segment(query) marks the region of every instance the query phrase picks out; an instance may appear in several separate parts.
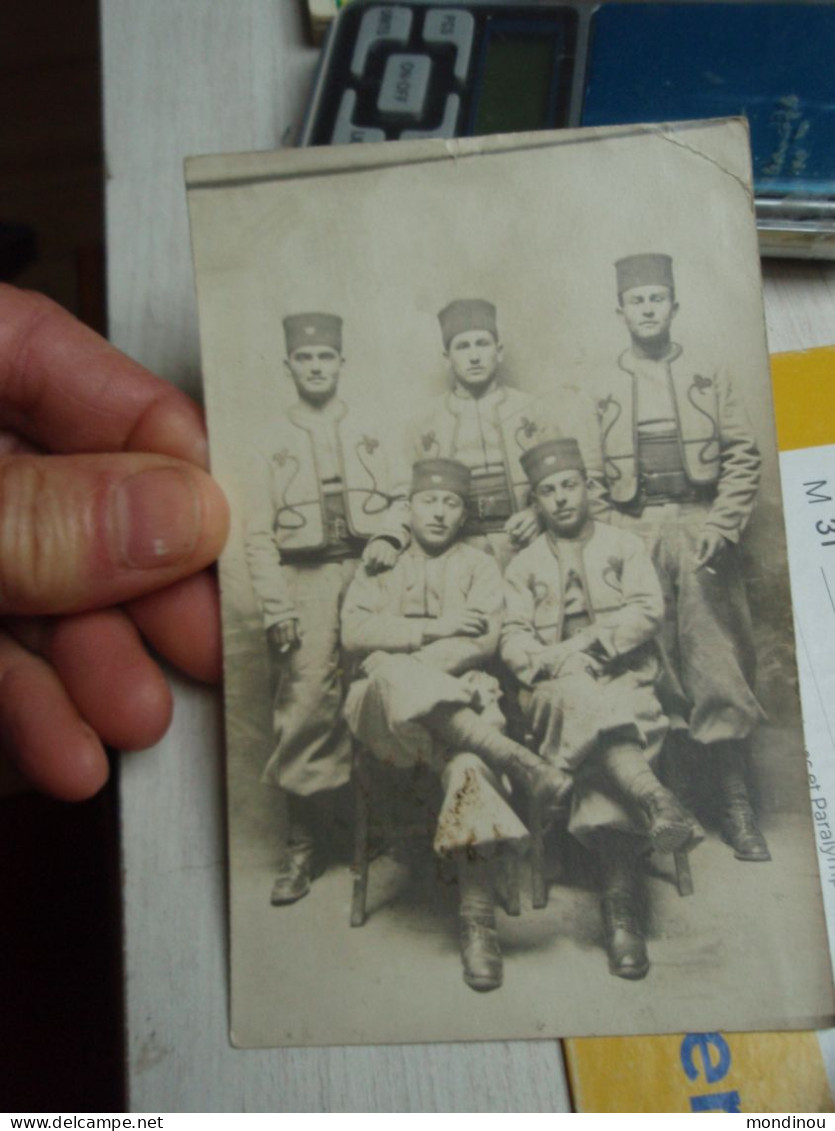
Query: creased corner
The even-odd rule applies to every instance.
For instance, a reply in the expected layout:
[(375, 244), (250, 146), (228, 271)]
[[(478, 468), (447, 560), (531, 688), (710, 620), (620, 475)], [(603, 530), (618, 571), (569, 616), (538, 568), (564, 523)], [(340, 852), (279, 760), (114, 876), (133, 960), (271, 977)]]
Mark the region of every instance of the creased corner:
[(755, 198), (752, 184), (727, 167), (719, 160), (695, 145), (687, 143), (676, 126), (670, 126), (660, 125), (653, 130), (661, 137), (682, 149), (686, 150), (717, 168), (724, 174), (739, 185), (745, 195), (752, 213), (755, 213)]

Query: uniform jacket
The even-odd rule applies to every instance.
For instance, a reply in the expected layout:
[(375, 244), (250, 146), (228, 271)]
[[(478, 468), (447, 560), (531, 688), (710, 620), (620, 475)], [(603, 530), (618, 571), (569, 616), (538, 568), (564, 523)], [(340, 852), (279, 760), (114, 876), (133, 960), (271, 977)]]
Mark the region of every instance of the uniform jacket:
[[(666, 360), (667, 376), (676, 418), (682, 464), (692, 486), (707, 488), (712, 501), (708, 521), (731, 542), (737, 542), (752, 512), (759, 481), (760, 457), (749, 423), (727, 375), (717, 371), (695, 369), (677, 344), (672, 344)], [(629, 348), (619, 358), (617, 367), (596, 383), (595, 391), (602, 465), (611, 501), (617, 506), (627, 506), (638, 499), (640, 489), (637, 462), (637, 388), (636, 367), (640, 362)]]
[[(400, 556), (394, 569), (371, 577), (362, 569), (358, 570), (346, 596), (342, 612), (342, 642), (347, 652), (361, 659), (375, 651), (413, 654), (423, 662), (454, 675), (482, 666), (494, 655), (498, 643), (503, 607), (502, 579), (494, 558), (462, 542), (456, 542), (441, 557), (427, 558), (415, 543)], [(467, 609), (485, 614), (489, 625), (487, 633), (478, 637), (456, 637), (423, 644), (423, 633), (438, 617)]]
[[(266, 461), (265, 478), (257, 513), (249, 525), (246, 548), (253, 585), (263, 607), (267, 625), (296, 616), (280, 567), (281, 561), (299, 553), (308, 561), (327, 546), (321, 469), (309, 410), (295, 403), (276, 427), (274, 449)], [(336, 427), (338, 472), (341, 479), (348, 535), (360, 541), (387, 534), (402, 547), (408, 539), (406, 528), (408, 505), (405, 498), (389, 494), (394, 478), (384, 440), (386, 424), (374, 421), (368, 413), (352, 410), (341, 401), (336, 401), (332, 418)]]
[[(536, 443), (539, 412), (535, 399), (515, 388), (499, 385), (487, 395), (490, 417), (499, 432), (508, 490), (517, 511), (528, 506), (529, 484), (521, 466), (520, 457), (525, 450)], [(412, 455), (415, 460), (433, 458), (457, 458), (457, 441), (461, 418), (467, 399), (451, 391), (435, 400), (430, 411), (419, 423), (412, 435)]]
[[(598, 641), (609, 658), (623, 656), (654, 638), (660, 629), (664, 609), (663, 596), (655, 569), (639, 537), (592, 520), (581, 537), (583, 580), (589, 614)], [(505, 572), (505, 621), (501, 636), (500, 653), (504, 662), (522, 683), (531, 687), (536, 680), (540, 657), (547, 647), (562, 641), (564, 615), (563, 590), (563, 566), (559, 541), (546, 532), (517, 554)]]

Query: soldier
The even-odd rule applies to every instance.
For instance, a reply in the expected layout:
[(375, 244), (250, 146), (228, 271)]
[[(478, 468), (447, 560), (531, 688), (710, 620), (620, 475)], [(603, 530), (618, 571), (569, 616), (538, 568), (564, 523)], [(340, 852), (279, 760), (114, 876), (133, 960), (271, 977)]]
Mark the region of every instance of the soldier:
[(406, 501), (400, 510), (388, 492), (391, 480), (384, 447), (385, 424), (350, 409), (337, 395), (342, 365), (342, 319), (333, 314), (313, 313), (288, 316), (283, 320), (287, 354), (285, 365), (299, 397), (277, 425), (259, 512), (250, 526), (246, 547), (253, 586), (260, 604), (276, 681), (273, 709), (275, 744), (262, 780), (285, 791), (288, 835), (270, 900), (275, 906), (290, 903), (306, 895), (323, 862), (316, 851), (316, 828), (323, 802), (348, 781), (352, 746), (342, 715), (343, 692), (339, 645), (339, 609), (364, 548), (372, 564), (390, 566), (408, 539)]
[(351, 731), (383, 763), (398, 766), (429, 765), (440, 772), (445, 796), (435, 836), (435, 851), (456, 859), (460, 890), (460, 934), (464, 981), (476, 991), (489, 991), (502, 985), (502, 959), (495, 919), (495, 896), (489, 858), (500, 844), (525, 843), (526, 830), (509, 806), (500, 780), (505, 774), (546, 806), (554, 799), (555, 774), (540, 758), (503, 735), (497, 681), (482, 670), (496, 651), (503, 608), (501, 575), (493, 558), (459, 540), (470, 492), (470, 470), (456, 461), (434, 459), (415, 463), (411, 488), (411, 543), (391, 571), (372, 576), (359, 570), (346, 597), (342, 618), (344, 649), (362, 660), (361, 679), (349, 689), (345, 711)]
[(631, 345), (595, 386), (603, 471), (615, 513), (610, 520), (641, 535), (653, 557), (663, 587), (666, 610), (661, 640), (670, 666), (679, 679), (692, 740), (719, 798), (721, 832), (739, 860), (764, 861), (771, 859), (751, 805), (746, 776), (745, 743), (765, 715), (752, 690), (755, 662), (746, 594), (737, 547), (755, 504), (761, 460), (745, 413), (726, 373), (697, 367), (671, 339), (671, 324), (678, 310), (670, 256), (641, 253), (617, 261), (618, 314), (630, 333)]
[(519, 460), (523, 452), (535, 442), (539, 414), (534, 397), (501, 383), (498, 372), (504, 349), (499, 337), (495, 305), (485, 300), (458, 300), (452, 302), (438, 313), (444, 349), (454, 382), (451, 390), (435, 400), (412, 439), (414, 459), (439, 458), (456, 459), (469, 468), (472, 478), (472, 499), (464, 534), (472, 543), (494, 555), (503, 570), (515, 549), (530, 542), (539, 530), (534, 512), (527, 503), (527, 483)]
[(585, 470), (577, 440), (566, 438), (542, 442), (521, 457), (546, 531), (513, 559), (505, 574), (506, 615), (501, 637), (501, 657), (522, 686), (520, 701), (539, 751), (560, 775), (560, 797), (571, 809), (568, 829), (596, 854), (603, 888), (602, 906), (611, 973), (631, 980), (643, 977), (650, 968), (637, 908), (638, 859), (649, 847), (665, 852), (693, 846), (703, 837), (699, 825), (657, 778), (651, 769), (669, 725), (655, 692), (662, 671), (655, 642), (663, 612), (663, 598), (653, 565), (639, 538), (592, 519)]

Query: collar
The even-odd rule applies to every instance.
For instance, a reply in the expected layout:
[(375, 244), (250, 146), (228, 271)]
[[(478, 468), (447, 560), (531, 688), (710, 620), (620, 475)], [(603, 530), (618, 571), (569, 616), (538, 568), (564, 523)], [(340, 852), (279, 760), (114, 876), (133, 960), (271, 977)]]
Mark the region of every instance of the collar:
[(574, 538), (561, 538), (555, 535), (550, 529), (546, 530), (545, 535), (548, 545), (554, 554), (559, 557), (563, 548), (569, 549), (578, 546), (584, 547), (590, 542), (595, 533), (596, 523), (592, 518), (588, 518), (583, 528)]
[(346, 404), (335, 396), (320, 408), (300, 399), (290, 406), (288, 413), (290, 420), (299, 427), (310, 430), (321, 424), (341, 422), (347, 414), (348, 408)]
[(682, 347), (676, 343), (671, 342), (665, 353), (658, 358), (641, 357), (635, 353), (633, 347), (628, 347), (618, 358), (618, 366), (631, 376), (635, 376), (636, 372), (645, 362), (658, 362), (668, 364), (678, 359), (682, 352)]
[(436, 554), (432, 554), (423, 549), (413, 535), (410, 544), (403, 554), (428, 561), (435, 561), (440, 560), (449, 555), (459, 547), (460, 543), (460, 537), (457, 537), (442, 553)]
[(507, 388), (497, 380), (494, 380), (493, 387), (486, 393), (479, 397), (474, 397), (471, 393), (456, 382), (447, 398), (447, 405), (452, 412), (457, 414), (461, 412), (466, 404), (484, 404), (491, 408), (504, 402), (507, 398)]

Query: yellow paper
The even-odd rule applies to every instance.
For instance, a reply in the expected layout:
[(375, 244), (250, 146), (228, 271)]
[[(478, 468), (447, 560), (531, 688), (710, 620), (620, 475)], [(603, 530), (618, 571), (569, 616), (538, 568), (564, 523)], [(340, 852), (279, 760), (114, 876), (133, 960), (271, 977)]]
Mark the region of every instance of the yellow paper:
[(835, 346), (801, 352), (778, 354), (771, 358), (772, 375), (779, 450), (784, 451), (835, 444)]
[(817, 1035), (807, 1032), (750, 1034), (694, 1034), (674, 1036), (581, 1039), (564, 1041), (568, 1073), (576, 1112), (832, 1112), (833, 1107)]

